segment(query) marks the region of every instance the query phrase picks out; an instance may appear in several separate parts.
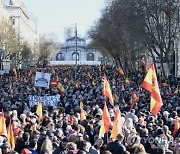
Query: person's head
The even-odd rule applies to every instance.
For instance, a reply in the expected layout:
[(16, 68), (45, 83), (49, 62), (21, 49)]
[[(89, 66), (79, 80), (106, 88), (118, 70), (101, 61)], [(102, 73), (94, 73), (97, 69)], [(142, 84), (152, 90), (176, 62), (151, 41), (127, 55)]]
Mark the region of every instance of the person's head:
[(60, 119), (57, 123), (58, 126), (61, 127), (63, 126), (63, 121), (61, 120)]
[(21, 154), (31, 154), (31, 151), (29, 149), (25, 148), (21, 151)]
[(112, 154), (109, 150), (105, 150), (105, 152), (104, 150), (102, 154)]
[(53, 145), (50, 139), (46, 138), (42, 144), (41, 149), (41, 153), (45, 153), (52, 154), (53, 150)]
[(22, 139), (23, 137), (23, 141), (29, 141), (30, 137), (30, 134), (28, 132), (24, 132), (23, 135)]
[(91, 143), (87, 141), (83, 141), (82, 147), (84, 151), (89, 152), (91, 147)]
[(6, 142), (1, 146), (2, 152), (3, 153), (5, 154), (10, 152), (11, 148), (11, 146), (9, 142)]
[(40, 132), (38, 130), (34, 130), (32, 133), (32, 135), (33, 139), (37, 139), (38, 140), (40, 136)]
[(103, 144), (104, 143), (102, 138), (97, 138), (95, 142), (95, 144), (99, 147), (101, 147)]
[(158, 147), (157, 150), (157, 154), (165, 154), (166, 152), (165, 153), (165, 148), (163, 147)]
[(118, 134), (117, 139), (118, 141), (123, 142), (124, 138), (124, 135), (122, 134)]
[(37, 147), (37, 141), (33, 139), (32, 141), (31, 139), (29, 146), (31, 149), (35, 149), (36, 151)]
[(69, 142), (67, 145), (67, 149), (70, 150), (76, 150), (77, 149), (77, 145), (73, 142)]
[(61, 146), (65, 149), (66, 149), (68, 141), (68, 139), (64, 137), (61, 142)]
[(57, 129), (55, 133), (58, 138), (63, 138), (64, 137), (64, 133), (62, 129)]
[(46, 134), (51, 141), (53, 141), (54, 137), (54, 133), (52, 132), (47, 132)]

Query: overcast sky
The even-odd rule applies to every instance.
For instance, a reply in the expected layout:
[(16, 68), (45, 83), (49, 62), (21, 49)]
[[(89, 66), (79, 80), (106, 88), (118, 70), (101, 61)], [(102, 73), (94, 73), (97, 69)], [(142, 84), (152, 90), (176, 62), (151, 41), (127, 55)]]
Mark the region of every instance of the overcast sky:
[(38, 29), (39, 33), (43, 33), (50, 34), (52, 33), (56, 36), (59, 41), (64, 41), (64, 27), (75, 27), (75, 23), (77, 23), (77, 26), (78, 32), (81, 36), (85, 36), (85, 35), (87, 31), (100, 16), (101, 14), (101, 10), (103, 9), (104, 5), (104, 0), (23, 0), (23, 1), (26, 6), (28, 10), (28, 11), (33, 12), (37, 15), (38, 19)]

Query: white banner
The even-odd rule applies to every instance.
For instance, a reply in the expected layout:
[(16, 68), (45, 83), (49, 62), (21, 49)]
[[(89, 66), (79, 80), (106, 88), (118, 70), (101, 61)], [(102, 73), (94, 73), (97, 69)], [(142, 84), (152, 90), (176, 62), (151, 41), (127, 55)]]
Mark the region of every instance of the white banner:
[(29, 95), (29, 106), (32, 107), (35, 105), (37, 105), (39, 100), (41, 100), (43, 104), (43, 106), (51, 106), (56, 107), (57, 106), (59, 101), (60, 101), (60, 96), (58, 93), (57, 95), (49, 96), (43, 96), (33, 95)]
[(51, 73), (50, 75), (50, 73), (36, 72), (35, 81), (35, 86), (38, 87), (44, 87), (49, 88), (50, 80)]

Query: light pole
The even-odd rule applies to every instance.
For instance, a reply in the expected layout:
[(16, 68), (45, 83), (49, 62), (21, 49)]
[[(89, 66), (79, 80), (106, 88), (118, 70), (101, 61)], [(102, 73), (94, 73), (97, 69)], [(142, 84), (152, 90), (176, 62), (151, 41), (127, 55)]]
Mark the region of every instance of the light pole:
[(75, 52), (76, 54), (75, 63), (77, 67), (77, 59), (78, 61), (77, 57), (78, 59), (77, 50), (77, 22), (75, 25)]

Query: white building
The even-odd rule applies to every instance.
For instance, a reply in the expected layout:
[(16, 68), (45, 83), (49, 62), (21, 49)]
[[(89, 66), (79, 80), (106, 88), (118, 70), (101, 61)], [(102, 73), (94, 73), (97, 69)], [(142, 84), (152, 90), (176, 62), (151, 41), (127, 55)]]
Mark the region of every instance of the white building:
[(9, 16), (8, 12), (4, 9), (4, 7), (0, 1), (0, 21), (4, 20), (7, 21), (9, 20)]
[[(89, 65), (97, 65), (101, 64), (101, 62), (103, 57), (101, 54), (101, 53), (94, 49), (87, 48), (85, 39), (83, 39), (79, 37), (68, 37), (65, 41), (62, 47), (61, 47), (59, 52), (55, 55), (50, 63), (52, 65), (60, 65), (67, 64), (71, 65), (75, 64), (82, 65), (84, 64)], [(76, 43), (77, 41), (77, 45)]]
[(17, 34), (21, 40), (28, 43), (33, 53), (36, 52), (38, 43), (39, 41), (39, 37), (37, 31), (37, 21), (36, 17), (33, 18), (29, 15), (26, 7), (22, 1), (23, 0), (0, 0), (3, 2), (1, 2), (6, 10), (10, 18), (11, 19), (15, 29), (17, 33)]

